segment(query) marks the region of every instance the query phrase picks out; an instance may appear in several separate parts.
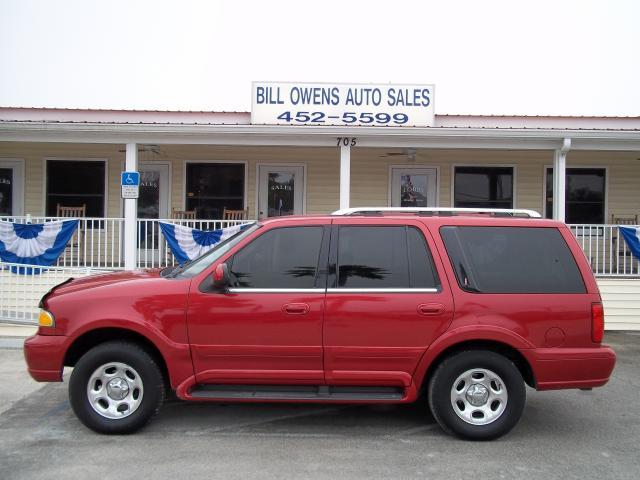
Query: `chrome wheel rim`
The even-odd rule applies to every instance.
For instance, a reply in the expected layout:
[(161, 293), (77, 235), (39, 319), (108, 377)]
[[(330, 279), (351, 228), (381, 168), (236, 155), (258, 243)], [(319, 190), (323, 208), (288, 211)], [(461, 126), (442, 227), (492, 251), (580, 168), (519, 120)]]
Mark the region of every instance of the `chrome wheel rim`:
[(144, 389), (142, 379), (136, 370), (127, 364), (119, 362), (109, 362), (98, 367), (89, 378), (87, 386), (87, 395), (89, 403), (95, 412), (105, 418), (112, 419), (119, 419), (128, 417), (138, 409), (142, 401)]
[(468, 370), (458, 376), (451, 388), (451, 405), (457, 416), (467, 423), (473, 425), (487, 425), (497, 420), (505, 411), (508, 400), (508, 395), (505, 385), (500, 376), (488, 369), (477, 368)]

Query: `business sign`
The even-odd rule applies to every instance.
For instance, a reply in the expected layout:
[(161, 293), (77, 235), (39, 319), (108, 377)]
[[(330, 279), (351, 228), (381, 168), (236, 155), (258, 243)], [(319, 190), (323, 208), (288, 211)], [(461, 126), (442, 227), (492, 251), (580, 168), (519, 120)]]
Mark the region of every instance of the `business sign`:
[(126, 172), (121, 172), (121, 195), (123, 199), (137, 199), (139, 196), (140, 176), (139, 172), (132, 171)]
[(252, 82), (252, 105), (251, 124), (288, 125), (397, 126), (434, 126), (434, 85), (392, 85), (309, 83)]

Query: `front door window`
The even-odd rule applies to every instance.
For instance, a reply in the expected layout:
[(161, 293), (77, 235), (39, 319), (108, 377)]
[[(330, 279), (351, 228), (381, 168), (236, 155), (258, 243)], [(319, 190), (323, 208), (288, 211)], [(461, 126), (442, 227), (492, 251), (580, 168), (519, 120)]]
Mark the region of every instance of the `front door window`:
[(392, 168), (391, 206), (398, 207), (436, 207), (436, 183), (437, 179), (436, 170), (431, 168)]
[(259, 218), (294, 215), (298, 215), (303, 213), (302, 205), (303, 201), (303, 166), (265, 166), (261, 165), (259, 168), (260, 175), (259, 194)]
[(22, 161), (18, 160), (4, 159), (0, 159), (0, 216), (18, 216), (23, 214), (23, 195), (24, 173), (24, 166)]

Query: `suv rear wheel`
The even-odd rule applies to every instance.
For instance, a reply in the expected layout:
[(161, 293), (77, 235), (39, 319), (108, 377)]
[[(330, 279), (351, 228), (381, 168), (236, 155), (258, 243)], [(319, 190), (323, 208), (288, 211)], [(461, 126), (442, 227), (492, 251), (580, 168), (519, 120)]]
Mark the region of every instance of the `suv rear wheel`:
[(429, 405), (436, 420), (444, 430), (463, 438), (481, 440), (494, 439), (507, 433), (516, 425), (522, 413), (526, 397), (524, 381), (518, 369), (511, 360), (495, 352), (479, 350), (471, 350), (458, 353), (444, 360), (438, 367), (432, 377), (428, 389)]
[(113, 434), (131, 433), (144, 426), (159, 409), (164, 399), (164, 383), (161, 371), (153, 357), (138, 345), (128, 342), (113, 341), (101, 344), (90, 350), (79, 359), (71, 375), (69, 386), (70, 403), (77, 417), (89, 428), (100, 433)]

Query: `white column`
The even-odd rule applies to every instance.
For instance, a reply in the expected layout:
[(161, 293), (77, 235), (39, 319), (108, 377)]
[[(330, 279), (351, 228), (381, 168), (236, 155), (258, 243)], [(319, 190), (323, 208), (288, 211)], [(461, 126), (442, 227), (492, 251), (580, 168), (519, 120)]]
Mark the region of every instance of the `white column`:
[[(137, 199), (124, 199), (124, 263), (125, 269), (130, 270), (136, 268), (137, 238)], [(126, 143), (125, 166), (125, 171), (138, 171), (137, 144), (133, 143)]]
[(566, 200), (565, 196), (566, 188), (566, 156), (571, 147), (571, 138), (565, 138), (562, 147), (554, 152), (553, 179), (553, 218), (563, 222), (565, 221), (565, 206)]
[(349, 208), (350, 204), (350, 146), (341, 145), (340, 150), (340, 209), (344, 209)]

